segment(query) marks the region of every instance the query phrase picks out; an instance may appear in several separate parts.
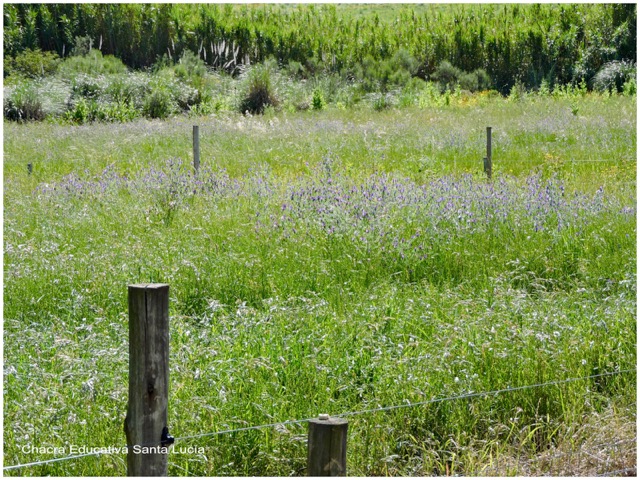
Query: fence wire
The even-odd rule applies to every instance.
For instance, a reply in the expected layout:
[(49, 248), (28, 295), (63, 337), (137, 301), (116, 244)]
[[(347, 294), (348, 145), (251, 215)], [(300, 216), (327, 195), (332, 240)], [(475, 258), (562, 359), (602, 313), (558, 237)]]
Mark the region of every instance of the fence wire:
[[(636, 372), (635, 368), (593, 375), (585, 377), (579, 377), (553, 381), (526, 386), (512, 387), (486, 392), (469, 393), (456, 396), (443, 397), (420, 402), (408, 403), (400, 405), (387, 406), (348, 412), (332, 415), (339, 418), (393, 410), (404, 408), (408, 408), (449, 401), (496, 395), (511, 392), (557, 385), (626, 373)], [(317, 417), (305, 418), (307, 419), (292, 420), (239, 428), (197, 434), (173, 438), (176, 441), (215, 436), (287, 425), (307, 423)], [(100, 450), (93, 452), (56, 458), (9, 466), (3, 466), (4, 471), (61, 462), (85, 457), (103, 455), (112, 453)], [(157, 446), (157, 443), (145, 445), (139, 447), (150, 447)], [(131, 446), (124, 445), (118, 449), (123, 451)]]

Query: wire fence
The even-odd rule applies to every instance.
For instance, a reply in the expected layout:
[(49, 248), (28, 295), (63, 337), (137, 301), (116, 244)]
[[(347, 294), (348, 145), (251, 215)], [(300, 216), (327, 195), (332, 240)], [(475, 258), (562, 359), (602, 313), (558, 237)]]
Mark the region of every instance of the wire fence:
[[(609, 372), (583, 377), (578, 377), (551, 381), (537, 384), (515, 387), (511, 387), (485, 392), (473, 392), (461, 395), (444, 397), (423, 401), (361, 410), (341, 413), (331, 416), (340, 418), (421, 406), (438, 403), (481, 397), (495, 396), (505, 393), (564, 384), (573, 382), (591, 380), (597, 378), (635, 372), (635, 368)], [(129, 445), (113, 448), (99, 448), (91, 452), (2, 467), (4, 471), (62, 462), (87, 457), (118, 453), (126, 453)], [(297, 420), (289, 420), (258, 425), (183, 436), (174, 438), (175, 442), (248, 431), (281, 426), (306, 423), (317, 417), (313, 417)], [(612, 476), (618, 472), (622, 474), (628, 470), (636, 471), (636, 466), (631, 469), (626, 468), (600, 474), (597, 476), (606, 476), (609, 472)], [(602, 445), (599, 446), (613, 446), (624, 443), (636, 442), (636, 438)], [(495, 466), (490, 466), (480, 472), (483, 476), (490, 471), (497, 471)], [(560, 452), (557, 457), (571, 456), (575, 452)], [(517, 465), (522, 468), (531, 467), (532, 461)], [(156, 444), (140, 445), (140, 447), (149, 447), (158, 446)], [(557, 458), (553, 455), (547, 458)]]

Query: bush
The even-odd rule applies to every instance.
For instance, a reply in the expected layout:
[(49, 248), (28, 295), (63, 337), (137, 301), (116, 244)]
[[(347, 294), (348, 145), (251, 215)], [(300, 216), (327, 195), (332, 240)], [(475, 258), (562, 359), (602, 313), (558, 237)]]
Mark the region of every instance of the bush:
[(476, 92), (479, 88), (477, 75), (473, 73), (463, 73), (459, 79), (459, 87), (464, 90), (472, 92)]
[(363, 60), (361, 65), (357, 65), (352, 72), (347, 70), (343, 71), (343, 76), (353, 76), (359, 80), (361, 87), (364, 92), (380, 92), (385, 93), (394, 87), (401, 87), (407, 84), (411, 79), (418, 67), (418, 62), (405, 49), (400, 49), (391, 59), (377, 61), (372, 55), (367, 55)]
[(90, 99), (95, 99), (103, 95), (103, 93), (107, 88), (107, 82), (104, 76), (96, 76), (84, 74), (81, 74), (74, 77), (72, 81), (72, 91), (75, 96)]
[(461, 89), (473, 92), (488, 90), (491, 86), (491, 79), (484, 69), (477, 69), (470, 73), (461, 72), (459, 79), (459, 85)]
[(637, 94), (637, 85), (635, 75), (634, 77), (626, 81), (624, 85), (623, 86), (623, 94), (627, 96), (633, 96)]
[(74, 45), (71, 50), (71, 56), (85, 56), (89, 54), (92, 50), (93, 41), (90, 36), (86, 35), (87, 36), (76, 36), (74, 40)]
[(324, 96), (322, 92), (319, 88), (315, 88), (313, 91), (312, 102), (312, 108), (315, 110), (322, 110), (326, 108), (326, 102)]
[(424, 88), (419, 92), (417, 100), (419, 108), (440, 107), (445, 106), (445, 97), (441, 93), (439, 86), (434, 83), (435, 82), (426, 82)]
[(597, 91), (601, 92), (608, 91), (612, 93), (615, 92), (622, 92), (625, 83), (631, 79), (635, 79), (636, 73), (636, 67), (633, 62), (621, 61), (613, 61), (605, 64), (593, 78), (593, 88)]
[(478, 86), (478, 90), (483, 91), (491, 89), (492, 85), (492, 80), (488, 73), (483, 69), (477, 69), (472, 73), (477, 76)]
[(223, 111), (227, 111), (231, 110), (227, 99), (222, 97), (215, 98), (210, 98), (194, 106), (190, 109), (189, 114), (193, 116), (204, 116)]
[(371, 105), (375, 111), (381, 111), (389, 109), (397, 105), (397, 101), (395, 97), (392, 93), (371, 93), (370, 96)]
[(30, 78), (38, 78), (46, 76), (53, 75), (57, 70), (61, 60), (57, 54), (53, 52), (43, 52), (39, 49), (33, 50), (29, 49), (13, 57), (6, 57), (4, 64), (4, 76), (15, 75)]
[(526, 86), (518, 79), (511, 89), (508, 98), (511, 101), (519, 101), (525, 98), (527, 94)]
[(82, 124), (95, 121), (110, 122), (125, 122), (133, 120), (140, 116), (139, 112), (131, 102), (100, 103), (95, 100), (88, 100), (81, 98), (73, 107), (64, 114), (63, 118), (71, 123)]
[(391, 64), (394, 69), (405, 71), (414, 76), (419, 66), (419, 62), (404, 48), (400, 48), (394, 55), (391, 60)]
[(45, 118), (45, 114), (41, 99), (39, 90), (35, 82), (23, 82), (15, 86), (5, 90), (4, 94), (3, 109), (5, 118), (15, 121), (42, 120)]
[(259, 65), (250, 70), (248, 76), (248, 83), (246, 93), (240, 103), (240, 108), (241, 113), (248, 112), (254, 114), (263, 114), (267, 106), (277, 107), (279, 102), (271, 82), (271, 73), (267, 65)]
[(547, 96), (551, 94), (551, 91), (549, 83), (547, 79), (543, 79), (538, 90), (538, 95), (543, 96)]
[(181, 111), (189, 111), (196, 106), (209, 100), (210, 96), (198, 89), (194, 88), (187, 84), (180, 82), (172, 82), (169, 87), (173, 101)]
[(148, 76), (140, 73), (127, 73), (125, 74), (111, 75), (107, 80), (107, 84), (104, 90), (104, 94), (109, 102), (127, 104), (131, 103), (141, 110), (146, 96), (150, 90), (148, 83)]
[(306, 78), (306, 72), (304, 67), (301, 63), (294, 60), (289, 60), (289, 61), (285, 69), (287, 74), (290, 78), (297, 79), (301, 79)]
[(448, 61), (442, 61), (431, 76), (433, 80), (437, 81), (440, 85), (441, 92), (449, 91), (453, 91), (458, 83), (460, 78), (464, 73), (458, 68), (454, 66)]
[(143, 107), (143, 114), (148, 117), (162, 119), (166, 118), (175, 111), (172, 96), (168, 89), (162, 86), (157, 86), (152, 91), (145, 99)]
[(62, 62), (59, 67), (59, 72), (63, 75), (71, 78), (80, 73), (95, 75), (114, 74), (119, 74), (127, 72), (127, 67), (117, 58), (111, 55), (103, 56), (99, 50), (93, 49), (88, 54), (79, 56), (73, 56), (69, 57)]
[(84, 98), (80, 98), (74, 105), (70, 110), (65, 113), (64, 118), (66, 120), (73, 123), (82, 124), (86, 123), (92, 120), (95, 116), (93, 110), (95, 110), (95, 101), (88, 101)]
[(176, 78), (191, 85), (191, 86), (198, 87), (202, 86), (207, 70), (205, 62), (190, 50), (185, 50), (177, 64), (173, 67)]
[(24, 80), (10, 87), (5, 87), (4, 92), (3, 109), (5, 118), (15, 121), (42, 120), (49, 116), (62, 114), (65, 110), (71, 96), (69, 86), (52, 77), (44, 80)]

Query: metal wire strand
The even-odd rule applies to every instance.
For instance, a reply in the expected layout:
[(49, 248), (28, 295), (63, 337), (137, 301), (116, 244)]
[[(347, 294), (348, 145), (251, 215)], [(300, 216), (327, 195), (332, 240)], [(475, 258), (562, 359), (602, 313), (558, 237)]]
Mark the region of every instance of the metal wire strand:
[[(486, 392), (471, 393), (461, 395), (428, 400), (426, 401), (389, 406), (342, 413), (332, 416), (342, 418), (340, 417), (352, 416), (385, 411), (403, 408), (407, 408), (449, 401), (494, 395), (533, 388), (537, 388), (614, 375), (625, 373), (635, 372), (637, 370), (631, 369), (609, 372), (589, 376), (552, 381), (538, 384), (516, 387), (512, 387)], [(260, 425), (211, 432), (179, 437), (175, 437), (175, 441), (207, 437), (246, 431), (255, 430), (277, 426), (306, 423), (316, 417), (297, 420), (290, 420)], [(57, 458), (42, 461), (3, 467), (3, 470), (7, 470), (40, 465), (63, 461), (90, 456), (106, 454), (108, 452), (102, 452), (98, 451), (84, 454)], [(158, 445), (145, 445), (150, 447)]]
[(41, 465), (70, 460), (89, 456), (93, 456), (102, 454), (102, 452), (91, 452), (93, 453), (88, 453), (57, 458), (42, 461), (38, 461), (34, 462), (3, 467), (3, 470), (9, 470), (21, 468)]

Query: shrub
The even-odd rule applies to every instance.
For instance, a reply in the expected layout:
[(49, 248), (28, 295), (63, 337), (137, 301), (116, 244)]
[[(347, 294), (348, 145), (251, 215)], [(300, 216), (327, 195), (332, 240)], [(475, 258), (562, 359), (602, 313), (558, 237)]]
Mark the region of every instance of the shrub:
[(403, 70), (413, 75), (415, 74), (419, 66), (419, 62), (404, 48), (400, 48), (394, 55), (391, 60), (391, 64), (394, 68), (399, 70)]
[(89, 54), (92, 50), (92, 46), (93, 42), (90, 36), (86, 35), (87, 36), (76, 36), (74, 40), (74, 45), (71, 50), (71, 56), (84, 56)]
[(64, 116), (65, 120), (73, 123), (82, 124), (86, 123), (91, 120), (92, 115), (90, 102), (89, 102), (84, 98), (80, 98), (70, 110), (66, 112)]
[(550, 95), (551, 91), (549, 83), (547, 79), (543, 79), (538, 90), (538, 95), (542, 96), (546, 96)]
[(474, 73), (463, 73), (459, 79), (459, 85), (461, 89), (466, 90), (473, 92), (478, 91), (479, 88), (477, 75)]
[(5, 118), (15, 121), (42, 120), (45, 118), (45, 114), (37, 84), (34, 82), (23, 82), (13, 87), (5, 89), (4, 95), (3, 108)]
[(593, 88), (597, 91), (602, 92), (607, 91), (612, 92), (622, 92), (625, 83), (636, 76), (636, 67), (633, 62), (621, 61), (613, 61), (605, 64), (593, 78)]
[(205, 62), (190, 50), (185, 50), (177, 64), (173, 67), (176, 78), (193, 86), (197, 87), (202, 86), (204, 78), (207, 72)]
[(81, 73), (97, 75), (127, 73), (127, 67), (117, 58), (111, 55), (103, 56), (99, 50), (93, 49), (88, 54), (79, 56), (73, 56), (69, 57), (62, 62), (59, 67), (59, 72), (65, 76), (72, 77), (77, 74)]
[(168, 89), (163, 86), (156, 86), (152, 91), (145, 99), (143, 107), (143, 114), (148, 117), (162, 119), (166, 118), (175, 111), (172, 96)]
[(324, 96), (322, 92), (319, 88), (315, 88), (313, 91), (312, 102), (312, 108), (315, 110), (322, 110), (326, 108), (326, 102)]
[(106, 86), (104, 89), (104, 94), (109, 102), (126, 104), (133, 103), (137, 108), (141, 109), (143, 105), (145, 96), (149, 93), (150, 89), (148, 82), (148, 76), (140, 73), (128, 73), (124, 74), (112, 75), (108, 77)]
[(386, 89), (387, 85), (399, 86), (401, 87), (409, 83), (418, 69), (419, 63), (407, 50), (402, 48), (396, 52), (392, 58), (385, 63), (383, 70), (386, 74), (383, 78), (383, 89)]
[(300, 62), (293, 60), (289, 60), (289, 61), (285, 69), (288, 76), (294, 79), (301, 79), (306, 77), (306, 72), (304, 66)]
[(103, 118), (105, 121), (118, 122), (124, 122), (131, 121), (140, 116), (139, 112), (136, 108), (132, 101), (127, 102), (118, 102), (106, 104), (102, 107), (101, 111), (104, 116)]
[(43, 52), (39, 49), (33, 50), (29, 49), (20, 53), (13, 58), (7, 57), (4, 63), (4, 76), (15, 75), (30, 78), (37, 78), (52, 75), (57, 71), (60, 60), (59, 56), (53, 52)]
[(489, 90), (492, 86), (492, 82), (491, 78), (487, 72), (483, 69), (477, 69), (472, 73), (477, 77), (478, 85), (478, 90), (482, 91)]
[(363, 60), (361, 65), (354, 68), (352, 72), (345, 70), (344, 75), (350, 76), (352, 75), (360, 81), (361, 88), (365, 92), (386, 92), (390, 89), (397, 86), (401, 87), (405, 85), (410, 81), (418, 66), (418, 62), (405, 50), (401, 48), (392, 58), (385, 60), (376, 60), (372, 55), (367, 55)]
[(209, 96), (198, 89), (192, 87), (187, 84), (180, 82), (172, 82), (169, 88), (174, 102), (181, 111), (189, 111), (194, 107), (208, 100)]
[(267, 65), (259, 65), (250, 70), (248, 76), (248, 83), (246, 93), (240, 103), (240, 111), (243, 113), (248, 112), (254, 114), (260, 114), (264, 113), (265, 108), (269, 106), (275, 107), (279, 106), (279, 102), (271, 82), (271, 73)]
[(445, 99), (441, 92), (439, 87), (435, 83), (430, 81), (431, 82), (426, 82), (424, 88), (419, 92), (417, 100), (419, 108), (426, 108), (435, 106), (440, 107), (445, 104)]
[(227, 111), (232, 110), (227, 99), (223, 97), (218, 97), (214, 98), (212, 97), (194, 106), (190, 109), (189, 114), (193, 116), (204, 116), (223, 111)]
[(396, 99), (394, 95), (390, 93), (370, 93), (371, 102), (372, 106), (375, 111), (381, 111), (389, 109), (397, 105)]
[(623, 94), (627, 96), (632, 96), (636, 95), (637, 91), (637, 85), (635, 76), (627, 80), (623, 86)]
[(81, 74), (74, 77), (72, 81), (72, 91), (75, 96), (82, 97), (88, 99), (95, 99), (103, 95), (103, 93), (107, 88), (107, 83), (105, 77), (83, 74)]
[(46, 117), (62, 115), (67, 109), (72, 97), (71, 86), (66, 82), (56, 77), (49, 77), (39, 81), (38, 91), (39, 97)]
[(463, 73), (460, 69), (454, 66), (449, 61), (442, 61), (431, 76), (433, 80), (437, 81), (440, 85), (441, 92), (448, 90), (453, 91)]
[(367, 55), (363, 60), (361, 64), (354, 69), (354, 73), (356, 77), (360, 82), (360, 86), (364, 92), (376, 92), (380, 90), (379, 80), (380, 76), (378, 63), (371, 55)]
[(42, 120), (49, 116), (62, 114), (65, 110), (70, 97), (70, 90), (68, 85), (54, 78), (42, 80), (24, 80), (13, 86), (5, 87), (4, 92), (3, 109), (5, 118), (15, 121)]
[(135, 107), (132, 102), (127, 102), (101, 103), (95, 100), (88, 100), (81, 98), (73, 107), (64, 114), (63, 118), (71, 123), (82, 124), (95, 121), (110, 122), (125, 122), (130, 121), (140, 116), (139, 112)]
[(518, 79), (511, 89), (508, 98), (511, 101), (517, 101), (521, 100), (525, 98), (527, 93), (525, 85)]

